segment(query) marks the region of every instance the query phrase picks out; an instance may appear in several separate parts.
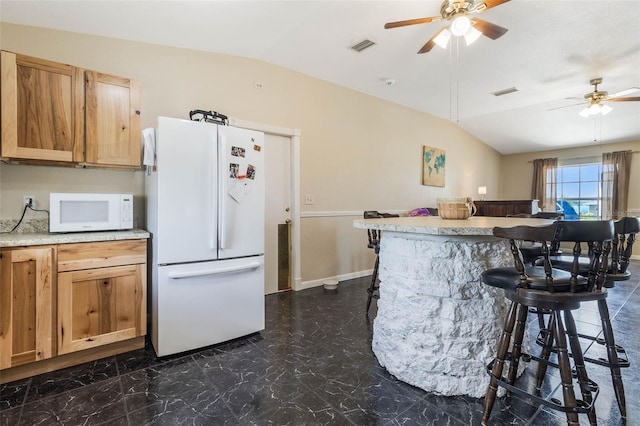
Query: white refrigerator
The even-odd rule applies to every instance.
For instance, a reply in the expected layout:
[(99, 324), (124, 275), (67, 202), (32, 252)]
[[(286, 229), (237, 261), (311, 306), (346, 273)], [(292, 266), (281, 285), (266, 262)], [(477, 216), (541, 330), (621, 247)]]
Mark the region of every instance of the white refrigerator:
[(264, 330), (264, 133), (222, 125), (163, 117), (159, 117), (156, 132), (156, 168), (145, 180), (147, 199), (147, 225), (152, 238), (151, 283), (151, 341), (158, 356), (165, 356), (211, 345)]

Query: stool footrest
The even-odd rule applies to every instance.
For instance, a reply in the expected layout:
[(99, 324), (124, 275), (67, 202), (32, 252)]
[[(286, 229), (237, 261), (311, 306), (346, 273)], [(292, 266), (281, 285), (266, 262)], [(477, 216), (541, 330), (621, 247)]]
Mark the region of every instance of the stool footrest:
[[(509, 382), (508, 378), (504, 377), (498, 377), (492, 373), (493, 367), (495, 360), (492, 360), (486, 367), (487, 372), (493, 380), (495, 380), (498, 384), (527, 402), (528, 403), (535, 406), (543, 405), (562, 412), (569, 413), (589, 413), (592, 409), (597, 399), (599, 392), (599, 385), (595, 382), (589, 379), (589, 389), (593, 397), (591, 403), (576, 398), (577, 407), (567, 407), (559, 400), (555, 398), (546, 399), (541, 396), (536, 395), (516, 386)], [(522, 353), (521, 358), (526, 362), (532, 359), (557, 368), (557, 364), (548, 361), (529, 354)], [(580, 389), (580, 383), (574, 383), (575, 389)], [(507, 360), (512, 359), (512, 354), (509, 352), (507, 356)]]
[[(608, 359), (602, 358), (591, 358), (585, 354), (585, 361), (586, 361), (599, 365), (607, 367), (614, 367), (625, 368), (630, 366), (629, 358), (625, 349), (621, 346), (616, 344), (615, 347), (616, 352), (618, 361), (611, 364)], [(578, 333), (578, 336), (581, 338), (590, 340), (594, 341), (598, 344), (603, 346), (607, 344), (604, 339), (600, 337), (595, 337)]]
[[(612, 367), (625, 368), (630, 366), (629, 358), (625, 349), (621, 346), (616, 344), (615, 347), (617, 355), (617, 362), (610, 363), (608, 359), (602, 358), (594, 358), (590, 357), (586, 354), (583, 355), (585, 361), (588, 362), (606, 367)], [(591, 340), (601, 345), (605, 345), (605, 340), (599, 337), (595, 337), (578, 333), (578, 337), (589, 340)], [(536, 341), (537, 344), (544, 347), (544, 333), (549, 332), (545, 329), (539, 331)], [(557, 353), (557, 346), (552, 346), (551, 350), (553, 353)], [(569, 356), (572, 357), (572, 353), (569, 351)]]

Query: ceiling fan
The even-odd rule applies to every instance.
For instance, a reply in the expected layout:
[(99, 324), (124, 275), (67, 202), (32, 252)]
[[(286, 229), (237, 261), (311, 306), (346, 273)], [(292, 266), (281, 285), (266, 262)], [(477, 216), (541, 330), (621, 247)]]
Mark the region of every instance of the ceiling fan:
[(627, 96), (640, 91), (639, 87), (633, 87), (610, 95), (605, 91), (598, 90), (598, 85), (602, 83), (603, 79), (601, 77), (590, 80), (590, 84), (594, 86), (594, 90), (591, 92), (584, 95), (584, 101), (577, 104), (564, 106), (556, 108), (552, 108), (551, 110), (564, 108), (586, 104), (586, 107), (578, 114), (581, 116), (587, 118), (592, 115), (598, 115), (596, 114), (606, 115), (614, 109), (602, 102), (617, 102), (640, 101), (640, 96), (632, 97)]
[(480, 12), (507, 2), (511, 0), (486, 0), (477, 2), (477, 0), (443, 0), (441, 7), (441, 16), (420, 18), (386, 23), (384, 27), (388, 29), (418, 24), (447, 20), (451, 21), (449, 28), (443, 28), (434, 35), (417, 53), (422, 54), (430, 51), (436, 44), (445, 49), (448, 42), (452, 35), (459, 36), (464, 36), (467, 45), (469, 45), (479, 38), (482, 34), (494, 40), (505, 34), (508, 30), (502, 27), (477, 18), (469, 18), (467, 15)]

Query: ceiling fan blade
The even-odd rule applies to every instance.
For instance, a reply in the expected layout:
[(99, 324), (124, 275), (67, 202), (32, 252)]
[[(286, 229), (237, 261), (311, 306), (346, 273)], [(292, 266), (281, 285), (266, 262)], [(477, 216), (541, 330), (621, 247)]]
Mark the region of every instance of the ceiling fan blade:
[(586, 103), (584, 102), (580, 102), (580, 103), (568, 105), (561, 106), (548, 109), (545, 111), (551, 111), (561, 109), (578, 106), (581, 105), (586, 105)]
[(631, 88), (615, 93), (609, 96), (610, 100), (612, 98), (617, 98), (624, 97), (633, 93), (640, 92), (640, 88), (636, 87), (631, 87)]
[(444, 27), (434, 34), (434, 36), (416, 53), (421, 54), (429, 52), (435, 45), (436, 45), (435, 40), (443, 31), (448, 31), (447, 27)]
[(399, 27), (413, 25), (426, 23), (438, 21), (442, 20), (442, 17), (426, 17), (422, 18), (400, 21), (390, 22), (385, 24), (383, 28), (387, 29), (395, 28)]
[(435, 37), (441, 32), (438, 32), (416, 53), (421, 54), (429, 52), (435, 45), (436, 45), (434, 41)]
[(493, 7), (498, 6), (511, 0), (485, 0), (477, 5), (474, 9), (474, 11), (480, 12), (480, 11), (492, 8)]
[(492, 23), (476, 18), (472, 18), (471, 21), (474, 27), (479, 30), (482, 34), (491, 39), (495, 40), (505, 34), (509, 30), (507, 29)]
[(635, 101), (640, 101), (640, 97), (617, 97), (616, 98), (612, 98), (605, 100), (607, 101), (612, 102), (616, 102)]

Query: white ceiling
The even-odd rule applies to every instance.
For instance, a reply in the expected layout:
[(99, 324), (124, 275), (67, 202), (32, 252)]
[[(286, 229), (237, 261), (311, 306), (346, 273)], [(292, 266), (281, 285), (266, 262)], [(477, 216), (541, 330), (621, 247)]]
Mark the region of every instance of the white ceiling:
[[(260, 59), (450, 120), (504, 154), (537, 151), (582, 145), (640, 140), (640, 102), (608, 103), (615, 109), (606, 117), (585, 119), (578, 115), (582, 96), (591, 91), (590, 78), (603, 77), (605, 82), (598, 88), (611, 94), (633, 87), (640, 87), (640, 0), (537, 0), (513, 0), (480, 13), (477, 17), (510, 29), (504, 36), (494, 41), (484, 37), (468, 48), (463, 42), (446, 50), (435, 47), (427, 54), (417, 55), (417, 51), (445, 22), (437, 22), (387, 30), (382, 27), (386, 22), (439, 15), (441, 0), (383, 1), (348, 0), (230, 1), (127, 1), (1, 0), (0, 21), (208, 51)], [(348, 47), (366, 38), (376, 41), (376, 45), (359, 54)], [(490, 93), (515, 86), (519, 91), (499, 98)], [(386, 85), (388, 79), (396, 80), (394, 85)], [(549, 110), (566, 104), (572, 107)]]

